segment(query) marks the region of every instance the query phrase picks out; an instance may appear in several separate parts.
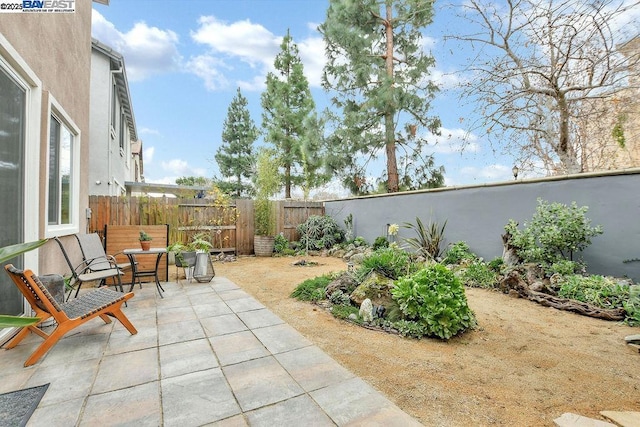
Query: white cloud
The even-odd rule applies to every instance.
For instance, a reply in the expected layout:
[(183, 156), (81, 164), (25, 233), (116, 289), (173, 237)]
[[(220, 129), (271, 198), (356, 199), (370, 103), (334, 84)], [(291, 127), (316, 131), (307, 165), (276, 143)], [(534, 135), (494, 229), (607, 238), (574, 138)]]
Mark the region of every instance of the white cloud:
[(157, 129), (152, 129), (144, 127), (140, 127), (139, 129), (138, 127), (138, 133), (142, 135), (154, 135), (159, 136), (161, 135), (160, 131), (156, 130)]
[(198, 21), (200, 26), (197, 31), (191, 33), (192, 39), (198, 43), (208, 45), (214, 52), (226, 54), (238, 58), (252, 66), (265, 65), (269, 67), (279, 49), (282, 38), (276, 36), (260, 24), (255, 24), (248, 20), (237, 21), (230, 24), (219, 20), (212, 16), (202, 16)]
[(226, 68), (223, 61), (210, 55), (201, 55), (191, 58), (187, 64), (188, 69), (203, 80), (207, 89), (211, 91), (228, 87), (229, 83), (225, 76), (220, 70), (222, 68)]
[(124, 33), (119, 31), (112, 23), (108, 21), (97, 11), (93, 9), (92, 18), (92, 36), (121, 54), (124, 58), (128, 77), (130, 81), (137, 81), (142, 80), (154, 74), (179, 70), (181, 66), (182, 59), (178, 50), (179, 39), (177, 34), (170, 30), (163, 30), (156, 27), (150, 27), (144, 22), (137, 22), (132, 29)]
[[(202, 168), (195, 168), (190, 166), (187, 161), (180, 159), (173, 159), (167, 162), (165, 161), (161, 162), (161, 167), (164, 171), (172, 174), (178, 177), (187, 176), (206, 176), (206, 170)], [(175, 178), (174, 181), (175, 184)]]
[(324, 67), (326, 63), (325, 50), (325, 43), (321, 37), (313, 37), (302, 40), (298, 45), (302, 63), (303, 61), (305, 74), (311, 87), (320, 87)]
[(151, 146), (150, 147), (144, 148), (143, 149), (143, 153), (144, 163), (146, 164), (150, 164), (153, 162), (153, 158), (155, 150), (155, 147)]
[[(280, 50), (281, 36), (277, 36), (263, 26), (252, 22), (249, 19), (228, 23), (213, 16), (202, 16), (198, 22), (199, 26), (197, 30), (191, 32), (191, 37), (195, 42), (208, 47), (209, 51), (189, 60), (189, 67), (195, 74), (204, 79), (207, 89), (214, 90), (228, 84), (228, 78), (224, 76), (234, 69), (230, 64), (235, 60), (250, 66), (249, 69), (255, 71), (255, 75), (249, 78), (236, 80), (236, 85), (247, 91), (258, 91), (264, 89), (267, 72), (274, 70), (273, 61)], [(311, 86), (320, 87), (322, 71), (324, 64), (324, 44), (321, 37), (311, 37), (301, 40), (293, 40), (299, 46), (300, 58), (304, 65), (305, 73)], [(316, 24), (307, 24), (315, 30)]]

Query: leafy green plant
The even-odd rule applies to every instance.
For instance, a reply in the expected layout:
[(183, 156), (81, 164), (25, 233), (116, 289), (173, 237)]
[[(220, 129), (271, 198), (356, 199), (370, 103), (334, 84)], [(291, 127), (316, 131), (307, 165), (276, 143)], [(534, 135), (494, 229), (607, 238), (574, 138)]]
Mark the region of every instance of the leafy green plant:
[(487, 264), (488, 268), (493, 271), (497, 273), (500, 273), (502, 268), (504, 264), (504, 260), (500, 257), (496, 257)]
[(547, 268), (547, 272), (552, 275), (553, 274), (559, 274), (564, 276), (571, 275), (577, 272), (579, 268), (579, 263), (574, 261), (566, 260), (559, 260), (551, 265)]
[(498, 277), (496, 272), (489, 267), (486, 263), (479, 261), (474, 261), (465, 267), (461, 279), (465, 285), (472, 287), (489, 288), (496, 288)]
[[(348, 305), (335, 305), (331, 307), (331, 312), (333, 316), (339, 319), (346, 319), (357, 324), (361, 324), (363, 323), (362, 319), (358, 316), (359, 312), (359, 308), (354, 306)], [(350, 319), (348, 318), (352, 314), (356, 314), (356, 319)]]
[(590, 220), (586, 218), (587, 207), (578, 207), (574, 201), (570, 206), (560, 203), (550, 203), (538, 198), (538, 205), (531, 221), (525, 222), (522, 230), (518, 228), (518, 224), (511, 219), (505, 227), (505, 231), (511, 235), (511, 243), (516, 249), (519, 256), (526, 262), (538, 263), (547, 268), (556, 263), (563, 260), (573, 260), (574, 253), (581, 251), (591, 244), (591, 238), (603, 233), (601, 226), (591, 227)]
[(385, 248), (389, 246), (389, 242), (385, 236), (378, 236), (375, 240), (372, 247), (375, 250), (382, 248)]
[(432, 264), (409, 276), (405, 276), (397, 281), (395, 287), (391, 292), (394, 299), (398, 304), (406, 320), (417, 322), (423, 329), (424, 335), (435, 336), (445, 340), (460, 333), (469, 328), (474, 327), (476, 323), (474, 314), (468, 306), (463, 286), (451, 271), (441, 264)]
[(279, 162), (275, 150), (264, 148), (258, 152), (256, 164), (256, 177), (255, 181), (256, 193), (256, 198), (254, 208), (254, 218), (255, 234), (259, 236), (269, 236), (273, 235), (275, 228), (275, 217), (270, 199), (280, 188)]
[(276, 253), (283, 254), (288, 248), (289, 250), (289, 242), (285, 236), (281, 233), (280, 233), (275, 236), (274, 243), (274, 249)]
[(425, 227), (420, 218), (416, 217), (416, 224), (405, 222), (402, 227), (414, 230), (418, 237), (406, 238), (403, 240), (416, 250), (421, 255), (433, 260), (438, 260), (442, 254), (441, 246), (444, 241), (444, 232), (447, 221), (440, 227), (437, 223), (431, 222)]
[(302, 247), (306, 247), (310, 250), (317, 250), (328, 249), (344, 240), (344, 231), (338, 225), (332, 217), (326, 215), (322, 216), (316, 215), (312, 215), (303, 223), (297, 226), (297, 230), (300, 235), (300, 243)]
[[(7, 246), (0, 248), (0, 263), (4, 263), (24, 253), (35, 249), (45, 244), (49, 239), (41, 239), (41, 240), (25, 243), (23, 243)], [(0, 315), (0, 329), (14, 327), (23, 327), (37, 324), (40, 320), (40, 318), (34, 317), (27, 317), (8, 315)]]
[(373, 271), (395, 280), (402, 276), (412, 273), (418, 270), (419, 266), (412, 262), (410, 255), (405, 250), (391, 247), (376, 250), (369, 255), (363, 258), (362, 262), (356, 274), (356, 278), (363, 280), (367, 275)]
[(335, 305), (351, 305), (351, 301), (349, 295), (345, 293), (338, 289), (331, 293), (328, 298), (331, 303)]
[(298, 285), (294, 291), (292, 292), (290, 296), (299, 300), (316, 302), (325, 299), (325, 289), (333, 279), (330, 275), (325, 275), (306, 280)]
[(623, 308), (624, 303), (629, 299), (629, 286), (620, 284), (612, 278), (598, 275), (591, 275), (587, 276), (577, 275), (566, 276), (562, 279), (558, 293), (560, 297), (567, 298), (591, 304), (599, 307), (608, 309), (615, 308)]
[(631, 326), (640, 326), (640, 285), (636, 285), (629, 288), (629, 296), (627, 300), (623, 302), (623, 307), (627, 314), (626, 322)]
[(451, 264), (460, 264), (464, 260), (475, 260), (479, 258), (473, 253), (471, 251), (467, 243), (463, 241), (460, 241), (453, 244), (448, 248), (442, 261), (442, 263), (446, 265)]
[(359, 247), (368, 246), (368, 242), (361, 236), (357, 236), (353, 241), (354, 246)]

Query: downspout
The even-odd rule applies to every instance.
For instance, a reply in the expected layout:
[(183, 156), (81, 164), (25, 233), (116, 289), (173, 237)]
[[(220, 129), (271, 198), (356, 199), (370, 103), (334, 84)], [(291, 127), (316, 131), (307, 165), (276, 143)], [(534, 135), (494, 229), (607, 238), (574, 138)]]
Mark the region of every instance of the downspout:
[[(113, 196), (113, 186), (111, 185), (113, 180), (111, 149), (112, 151), (111, 142), (111, 125), (112, 125), (110, 116), (108, 128), (108, 147), (107, 145), (108, 160), (107, 164), (108, 168), (108, 195)], [(123, 68), (121, 64), (117, 70), (110, 70), (110, 79), (111, 87), (110, 85), (111, 92), (110, 96), (112, 95), (116, 96), (118, 92), (117, 84), (114, 75), (123, 73)], [(111, 107), (115, 106), (116, 100), (113, 98)], [(119, 116), (116, 114), (115, 120), (117, 121)], [(114, 134), (117, 132), (114, 126)], [(119, 137), (116, 133), (115, 138)], [(112, 111), (110, 111), (110, 115), (111, 117)], [(115, 87), (115, 90), (112, 89)], [(115, 122), (113, 125), (115, 126)]]

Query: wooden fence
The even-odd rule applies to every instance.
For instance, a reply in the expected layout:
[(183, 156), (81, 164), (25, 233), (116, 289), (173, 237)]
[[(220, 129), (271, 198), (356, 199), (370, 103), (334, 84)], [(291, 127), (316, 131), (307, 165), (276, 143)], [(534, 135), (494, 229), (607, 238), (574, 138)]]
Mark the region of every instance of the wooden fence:
[[(131, 225), (140, 226), (169, 224), (169, 242), (187, 243), (194, 234), (201, 232), (209, 234), (214, 245), (214, 251), (234, 252), (241, 255), (253, 254), (254, 222), (254, 200), (238, 199), (227, 205), (218, 205), (207, 199), (196, 199), (129, 197), (89, 196), (89, 206), (92, 212), (89, 222), (89, 232), (97, 232), (103, 236), (105, 225)], [(276, 225), (276, 233), (281, 233), (290, 241), (300, 240), (296, 227), (312, 215), (324, 215), (324, 204), (320, 202), (286, 201), (275, 201)]]

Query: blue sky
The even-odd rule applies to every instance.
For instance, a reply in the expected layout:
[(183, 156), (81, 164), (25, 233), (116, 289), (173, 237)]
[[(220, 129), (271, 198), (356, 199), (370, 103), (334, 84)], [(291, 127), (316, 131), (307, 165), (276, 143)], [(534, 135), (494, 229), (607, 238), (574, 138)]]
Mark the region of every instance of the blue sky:
[[(298, 47), (318, 110), (328, 105), (329, 95), (319, 86), (324, 59), (324, 49), (321, 36), (315, 28), (325, 19), (328, 0), (111, 0), (109, 7), (94, 3), (92, 36), (124, 55), (138, 133), (143, 142), (146, 182), (173, 183), (179, 176), (206, 176), (220, 175), (213, 156), (221, 143), (222, 126), (230, 103), (239, 87), (248, 101), (253, 120), (260, 126), (261, 120), (260, 95), (264, 88), (266, 73), (271, 70), (283, 35), (289, 30)], [(461, 152), (462, 140), (467, 131), (460, 126), (473, 116), (473, 109), (463, 105), (449, 89), (460, 79), (462, 53), (459, 46), (444, 43), (443, 34), (455, 31), (460, 22), (453, 17), (452, 8), (437, 8), (434, 24), (426, 29), (425, 48), (432, 52), (437, 64), (431, 73), (442, 89), (433, 105), (433, 112), (442, 119), (442, 137), (433, 138), (436, 164), (445, 166), (446, 185), (482, 184), (486, 182), (512, 180), (513, 158), (495, 153), (487, 142), (475, 135), (467, 135), (466, 149)], [(335, 183), (322, 190), (335, 194), (341, 191)], [(373, 167), (383, 168), (383, 156)], [(380, 169), (371, 172), (378, 177)]]

